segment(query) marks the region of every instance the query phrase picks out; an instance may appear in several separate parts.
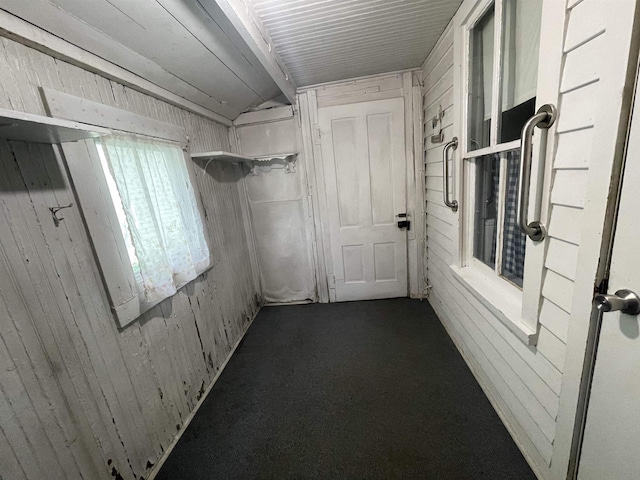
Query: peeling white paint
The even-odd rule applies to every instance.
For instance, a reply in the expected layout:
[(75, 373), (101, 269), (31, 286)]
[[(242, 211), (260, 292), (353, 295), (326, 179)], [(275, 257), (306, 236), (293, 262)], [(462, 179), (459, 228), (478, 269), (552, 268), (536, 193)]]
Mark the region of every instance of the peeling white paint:
[[(12, 142), (0, 142), (0, 319), (0, 474), (3, 478), (20, 479), (60, 478), (77, 479), (146, 479), (218, 372), (258, 308), (259, 296), (253, 283), (238, 187), (241, 172), (236, 165), (211, 165), (206, 173), (196, 163), (191, 164), (206, 214), (205, 223), (215, 267), (120, 332), (115, 324), (79, 208), (66, 209), (59, 227), (54, 226), (48, 207), (76, 202), (58, 147)], [(45, 115), (38, 87), (48, 87), (186, 128), (193, 151), (229, 150), (227, 128), (7, 39), (0, 38), (1, 86), (0, 107)]]

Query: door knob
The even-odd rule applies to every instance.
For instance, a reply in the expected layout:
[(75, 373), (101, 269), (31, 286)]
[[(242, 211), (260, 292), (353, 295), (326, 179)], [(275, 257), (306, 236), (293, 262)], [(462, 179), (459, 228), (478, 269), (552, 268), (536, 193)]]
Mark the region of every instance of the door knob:
[(602, 312), (620, 311), (623, 313), (631, 315), (636, 315), (640, 314), (640, 297), (635, 293), (629, 290), (623, 289), (617, 291), (614, 295), (599, 294), (594, 297), (594, 305)]

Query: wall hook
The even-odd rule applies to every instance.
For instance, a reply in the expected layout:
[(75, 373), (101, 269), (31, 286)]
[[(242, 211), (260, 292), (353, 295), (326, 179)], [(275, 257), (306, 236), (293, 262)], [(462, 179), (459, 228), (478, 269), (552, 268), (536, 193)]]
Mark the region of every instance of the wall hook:
[(436, 131), (436, 127), (439, 127), (438, 132), (433, 134), (430, 139), (432, 143), (442, 143), (444, 140), (444, 136), (442, 131), (443, 129), (443, 123), (442, 121), (445, 114), (444, 110), (443, 110), (441, 105), (439, 105), (437, 114), (431, 119), (432, 125), (432, 130)]
[(64, 220), (64, 217), (58, 217), (58, 212), (63, 209), (67, 208), (71, 208), (73, 206), (73, 202), (68, 205), (64, 206), (48, 207), (52, 215), (54, 223), (55, 226), (58, 227), (61, 221)]

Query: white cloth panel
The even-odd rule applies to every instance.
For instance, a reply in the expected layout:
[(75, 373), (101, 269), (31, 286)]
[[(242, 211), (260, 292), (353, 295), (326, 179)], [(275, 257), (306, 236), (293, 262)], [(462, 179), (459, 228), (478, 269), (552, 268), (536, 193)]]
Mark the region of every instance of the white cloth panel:
[(504, 21), (504, 49), (502, 76), (502, 111), (508, 110), (536, 96), (542, 5), (542, 0), (506, 0), (505, 4)]
[(129, 253), (131, 263), (143, 302), (155, 303), (176, 293), (177, 289), (192, 280), (209, 266), (209, 252), (194, 192), (190, 182), (183, 152), (179, 145), (128, 135), (111, 135), (98, 140), (98, 149), (103, 161), (114, 201)]

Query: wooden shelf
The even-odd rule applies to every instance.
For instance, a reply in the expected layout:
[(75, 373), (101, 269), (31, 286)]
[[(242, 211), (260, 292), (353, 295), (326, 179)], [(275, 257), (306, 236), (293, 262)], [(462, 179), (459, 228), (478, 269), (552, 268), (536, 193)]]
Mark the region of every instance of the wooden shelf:
[(192, 153), (191, 158), (195, 160), (211, 160), (233, 162), (252, 162), (255, 160), (253, 158), (247, 157), (232, 153), (223, 151), (214, 151), (210, 152), (193, 154)]
[(269, 162), (275, 160), (280, 160), (282, 161), (290, 159), (298, 155), (297, 153), (291, 153), (267, 155), (253, 157), (249, 157), (223, 151), (216, 151), (211, 152), (192, 154), (191, 157), (194, 160), (211, 160), (233, 162)]
[(213, 152), (199, 153), (191, 155), (192, 160), (199, 160), (206, 161), (205, 171), (211, 161), (222, 161), (236, 163), (243, 163), (247, 165), (252, 175), (258, 175), (260, 171), (269, 171), (275, 165), (279, 165), (284, 168), (286, 173), (294, 173), (296, 165), (297, 157), (298, 153), (292, 153), (276, 154), (252, 157), (248, 157), (224, 151), (215, 151)]
[(77, 122), (20, 112), (0, 108), (0, 139), (50, 144), (56, 144), (77, 141), (111, 134), (110, 130)]

